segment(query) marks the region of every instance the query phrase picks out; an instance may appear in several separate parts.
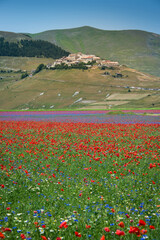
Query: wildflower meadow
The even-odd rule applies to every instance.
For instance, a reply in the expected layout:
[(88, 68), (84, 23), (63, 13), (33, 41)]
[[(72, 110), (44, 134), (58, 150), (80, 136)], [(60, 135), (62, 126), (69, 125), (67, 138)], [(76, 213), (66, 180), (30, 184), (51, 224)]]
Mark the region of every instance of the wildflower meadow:
[(66, 240), (81, 239), (86, 240), (142, 239), (149, 239), (156, 240), (160, 239), (160, 224), (159, 220), (160, 210), (159, 180), (160, 172), (159, 152), (160, 144), (159, 123), (101, 123), (38, 121), (10, 121), (0, 121), (0, 165), (1, 169), (0, 176), (0, 239), (53, 240)]

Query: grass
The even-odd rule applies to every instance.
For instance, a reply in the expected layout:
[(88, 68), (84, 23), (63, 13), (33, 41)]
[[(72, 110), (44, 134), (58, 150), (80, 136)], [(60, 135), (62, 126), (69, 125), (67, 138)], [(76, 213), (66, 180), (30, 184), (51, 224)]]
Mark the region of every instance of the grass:
[[(75, 109), (68, 108), (70, 109), (65, 108), (63, 109), (28, 109), (24, 110), (20, 109), (0, 109), (0, 112), (29, 112), (36, 111), (40, 112), (39, 111), (43, 112), (47, 111), (48, 112), (61, 112), (66, 111), (64, 112), (71, 111), (83, 111), (81, 112), (87, 111), (91, 111), (91, 110), (91, 109), (82, 109), (76, 108), (78, 109), (74, 108)], [(119, 109), (117, 111), (116, 107), (115, 110), (113, 107), (112, 111), (104, 109), (100, 109), (97, 108), (93, 109), (92, 110), (94, 111), (101, 111), (103, 110), (107, 112), (107, 114), (113, 114), (117, 115), (122, 114), (131, 114), (135, 115), (139, 113), (133, 113), (132, 111), (138, 110), (145, 111), (149, 110), (153, 111), (156, 110), (160, 110), (160, 108), (141, 108), (137, 109), (139, 108)], [(123, 111), (125, 110), (130, 110), (131, 112), (124, 113)], [(146, 112), (142, 113), (139, 114), (147, 114), (147, 115), (149, 114)], [(151, 114), (153, 113), (148, 113), (150, 114)]]
[[(126, 113), (120, 110), (114, 110), (116, 111), (111, 111), (107, 112), (107, 115), (117, 115), (126, 114)], [(127, 114), (134, 115), (138, 113), (131, 112), (127, 112)]]
[[(123, 239), (138, 239), (137, 234), (143, 239), (158, 239), (160, 233), (159, 210), (159, 173), (158, 150), (159, 126), (155, 124), (102, 124), (70, 123), (20, 122), (0, 122), (1, 138), (1, 171), (0, 175), (1, 179), (0, 185), (1, 191), (0, 195), (1, 229), (1, 238), (12, 239), (21, 239), (34, 240), (43, 239), (47, 240), (64, 239), (98, 239), (116, 239), (122, 239), (118, 234), (122, 234)], [(134, 229), (133, 227), (137, 227), (136, 231), (128, 232)]]
[(51, 62), (51, 64), (54, 60), (50, 58), (45, 58), (27, 57), (14, 57), (0, 56), (0, 70), (10, 70), (8, 69), (18, 70), (20, 69), (24, 71), (25, 70), (31, 72), (31, 71), (36, 69), (38, 65), (42, 63), (46, 65), (47, 64)]

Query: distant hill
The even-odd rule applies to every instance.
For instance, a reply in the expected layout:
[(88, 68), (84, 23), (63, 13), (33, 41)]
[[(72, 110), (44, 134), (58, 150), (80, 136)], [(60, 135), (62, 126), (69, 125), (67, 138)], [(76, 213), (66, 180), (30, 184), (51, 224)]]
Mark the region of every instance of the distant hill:
[(153, 33), (137, 30), (130, 30), (114, 31), (102, 30), (86, 26), (78, 28), (59, 30), (51, 30), (35, 34), (19, 34), (3, 32), (0, 32), (0, 37), (2, 36), (9, 41), (15, 41), (21, 38), (26, 39), (31, 38), (35, 40), (43, 40), (51, 42), (72, 53), (80, 51), (87, 54), (94, 54), (102, 58), (117, 61), (128, 66), (144, 72), (160, 76), (160, 35)]
[(102, 58), (111, 60), (118, 61), (122, 64), (126, 64), (127, 66), (132, 67), (138, 70), (159, 76), (160, 76), (160, 35), (148, 32), (137, 30), (132, 30), (112, 31), (102, 30), (86, 26), (84, 27), (76, 28), (72, 29), (58, 30), (52, 30), (39, 33), (35, 34), (29, 34), (33, 39), (37, 39), (46, 40), (55, 44), (70, 52), (78, 52), (80, 51), (87, 54), (94, 54)]

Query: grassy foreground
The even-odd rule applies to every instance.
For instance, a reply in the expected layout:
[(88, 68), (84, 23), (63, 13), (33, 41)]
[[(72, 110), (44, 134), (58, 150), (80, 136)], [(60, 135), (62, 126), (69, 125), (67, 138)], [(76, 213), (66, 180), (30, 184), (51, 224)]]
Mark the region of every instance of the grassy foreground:
[(1, 165), (0, 184), (0, 210), (1, 214), (0, 223), (0, 238), (12, 239), (34, 239), (55, 240), (65, 239), (67, 240), (81, 238), (82, 239), (147, 239), (159, 239), (159, 207), (160, 207), (158, 190), (159, 184), (159, 164), (158, 160), (159, 152), (159, 125), (151, 124), (105, 124), (28, 122), (0, 122)]

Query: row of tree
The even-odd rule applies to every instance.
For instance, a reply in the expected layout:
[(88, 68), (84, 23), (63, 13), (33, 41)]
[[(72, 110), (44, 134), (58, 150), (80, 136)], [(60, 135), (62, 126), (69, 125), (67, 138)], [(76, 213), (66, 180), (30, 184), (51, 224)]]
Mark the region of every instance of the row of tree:
[[(77, 64), (71, 64), (73, 65), (69, 66), (68, 65), (64, 63), (54, 66), (56, 67), (50, 68), (52, 70), (59, 69), (59, 70), (63, 69), (67, 70), (65, 69), (75, 69), (73, 68), (78, 69), (86, 70), (88, 69), (87, 64), (86, 64), (82, 62)], [(41, 70), (46, 69), (48, 68), (43, 64), (40, 64), (33, 73), (33, 75), (34, 75), (40, 72)], [(28, 72), (24, 72), (23, 74), (22, 72), (21, 79), (23, 79), (29, 76)]]
[[(33, 73), (33, 75), (34, 75), (40, 72), (41, 70), (46, 69), (46, 66), (43, 64), (42, 64), (38, 65), (38, 67), (36, 69)], [(28, 72), (24, 72), (23, 74), (22, 72), (21, 79), (23, 79), (29, 76)]]
[(80, 69), (87, 70), (88, 69), (87, 64), (86, 64), (82, 62), (74, 64), (72, 64), (70, 66), (64, 63), (55, 65), (55, 66), (51, 68), (49, 68), (53, 70), (58, 69)]
[(0, 56), (11, 56), (34, 57), (41, 57), (52, 58), (56, 59), (60, 58), (64, 56), (68, 56), (69, 54), (70, 53), (57, 46), (56, 45), (46, 41), (40, 40), (34, 40), (36, 41), (28, 40), (23, 40), (16, 42), (11, 42), (5, 41), (5, 39), (4, 38), (0, 38)]

